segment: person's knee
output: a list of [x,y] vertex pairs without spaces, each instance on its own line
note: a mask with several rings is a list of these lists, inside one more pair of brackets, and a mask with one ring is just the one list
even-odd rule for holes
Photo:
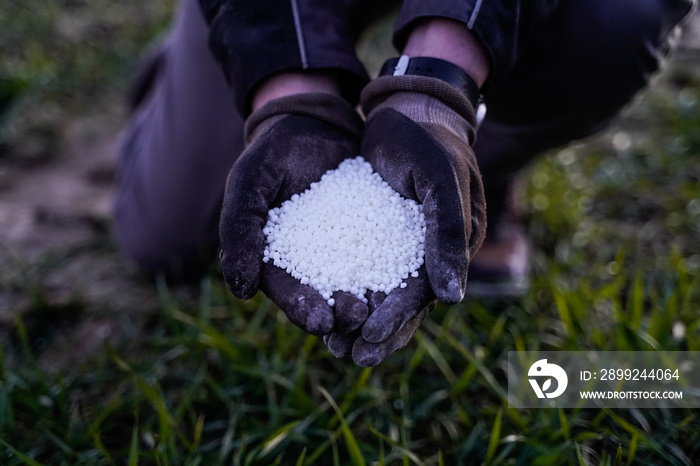
[[175,279],[186,280],[201,276],[208,268],[218,248],[218,240],[215,225],[198,235],[191,231],[185,232],[183,228],[179,228],[162,215],[148,210],[148,202],[123,183],[117,191],[113,208],[113,232],[119,250],[143,272],[150,275],[164,274]]
[[208,270],[218,249],[218,238],[186,238],[175,228],[164,228],[160,222],[142,210],[143,204],[129,202],[118,194],[113,211],[113,229],[116,242],[120,252],[142,272],[151,276],[162,274],[173,280],[189,280],[198,278]]

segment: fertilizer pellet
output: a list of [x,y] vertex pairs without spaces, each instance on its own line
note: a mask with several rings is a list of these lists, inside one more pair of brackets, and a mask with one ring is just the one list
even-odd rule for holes
[[308,285],[319,292],[331,307],[336,303],[331,294],[336,291],[347,291],[367,303],[365,295],[368,290],[388,293],[397,287],[405,288],[405,278],[418,276],[418,269],[424,262],[425,220],[421,205],[412,200],[402,198],[381,178],[363,158],[359,156],[342,162],[337,169],[326,172],[319,182],[312,183],[310,188],[268,212],[268,219],[263,231],[267,241],[263,260],[284,269],[303,284]]

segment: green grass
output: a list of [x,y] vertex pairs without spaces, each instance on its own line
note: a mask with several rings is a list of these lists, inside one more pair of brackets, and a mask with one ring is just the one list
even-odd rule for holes
[[[295,328],[271,302],[260,295],[244,303],[232,297],[215,271],[187,294],[158,282],[159,306],[141,322],[126,315],[117,321],[119,338],[65,368],[46,366],[56,336],[46,329],[60,319],[81,318],[87,305],[78,295],[58,310],[45,302],[45,268],[56,268],[56,259],[0,270],[0,286],[31,296],[31,305],[4,329],[0,355],[0,465],[94,465],[351,465],[443,465],[466,464],[570,465],[591,464],[691,465],[700,463],[700,422],[698,410],[620,410],[572,409],[520,410],[507,408],[505,368],[508,350],[700,350],[700,84],[688,81],[681,90],[664,79],[609,132],[589,142],[546,155],[522,176],[526,219],[535,247],[535,281],[527,297],[509,300],[469,300],[453,307],[438,306],[410,345],[374,369],[363,369],[330,356],[320,340]],[[132,52],[158,32],[169,2],[154,2],[149,26],[137,31],[141,23],[129,23],[122,49],[101,51],[90,46],[82,59],[69,48],[56,51],[66,63],[86,65],[64,69],[43,45],[38,56],[18,53],[1,68],[20,88],[8,126],[28,128],[17,115],[31,112],[31,102],[52,103],[71,116],[90,111],[91,98],[108,100],[121,88]],[[88,2],[36,2],[8,2],[13,15],[4,17],[27,51],[55,32],[54,19],[88,11]],[[139,17],[140,2],[124,2],[123,13]],[[110,10],[101,0],[94,11]],[[48,125],[61,132],[53,119]]]
[[[696,281],[679,262],[668,267],[668,283],[640,287],[644,274],[593,286],[598,274],[586,276],[580,290],[553,288],[557,275],[544,276],[527,299],[509,302],[472,302],[436,310],[411,345],[374,369],[362,369],[328,355],[320,340],[294,328],[268,300],[259,297],[244,304],[233,299],[218,279],[202,281],[202,302],[182,304],[161,287],[163,306],[150,322],[147,343],[128,350],[107,346],[80,367],[54,374],[37,366],[38,352],[18,319],[15,343],[3,354],[0,397],[1,438],[6,448],[0,454],[2,464],[70,464],[400,464],[623,464],[635,456],[642,464],[691,464],[700,454],[696,441],[700,428],[696,410],[514,410],[505,406],[505,380],[503,369],[508,349],[700,349],[697,312],[685,314],[682,306],[697,306]],[[671,324],[683,321],[689,329],[683,339],[672,338]],[[567,325],[559,318],[567,307]]]

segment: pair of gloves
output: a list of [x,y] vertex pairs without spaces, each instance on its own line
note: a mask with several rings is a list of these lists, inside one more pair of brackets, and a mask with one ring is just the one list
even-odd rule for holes
[[[259,288],[285,312],[290,321],[309,333],[320,336],[332,354],[341,358],[351,353],[356,364],[366,367],[374,366],[408,343],[437,300],[448,304],[457,303],[464,298],[469,260],[482,243],[485,233],[486,213],[482,182],[471,146],[475,137],[475,111],[467,97],[455,88],[439,79],[421,76],[383,76],[365,86],[361,98],[362,109],[367,118],[364,124],[352,106],[342,99],[329,94],[303,94],[280,98],[269,102],[250,115],[245,124],[246,149],[232,168],[228,178],[220,221],[221,263],[226,283],[234,295],[242,299],[251,298]],[[320,294],[269,262],[262,262],[265,240],[263,232],[269,210],[306,189],[343,160],[362,155],[389,185],[402,196],[421,202],[426,221],[425,260],[417,278],[408,277],[406,288],[396,288],[387,295],[382,292],[368,292],[368,305],[349,293],[334,292],[335,305],[331,308]]]

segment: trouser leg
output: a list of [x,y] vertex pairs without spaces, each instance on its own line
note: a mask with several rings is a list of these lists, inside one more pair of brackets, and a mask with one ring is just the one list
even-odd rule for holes
[[114,207],[115,233],[120,248],[143,269],[150,272],[167,272],[181,277],[198,273],[218,246],[218,218],[227,172],[243,148],[242,121],[234,106],[234,100],[221,71],[208,48],[208,30],[196,0],[183,0],[172,30],[164,44],[163,61],[146,99],[137,108],[122,136],[118,165],[119,175]]
[[[562,0],[549,19],[536,28],[525,51],[513,69],[501,83],[493,88],[487,96],[488,114],[480,131],[475,151],[486,183],[493,185],[493,191],[499,191],[511,176],[539,153],[590,135],[605,127],[649,80],[651,74],[657,71],[670,46],[679,22],[688,14],[694,1],[689,0]],[[498,210],[497,201],[488,210]],[[495,192],[490,197],[499,198]]]
[[516,173],[539,153],[590,135],[605,127],[649,80],[651,74],[657,71],[670,46],[676,25],[688,12],[693,2],[685,0],[561,0],[558,7],[549,18],[535,29],[528,46],[513,69],[500,84],[494,86],[487,96],[488,114],[479,132],[475,150],[483,177],[487,206],[488,227],[486,241],[470,265],[471,295],[521,295],[528,287],[529,249],[527,237],[513,216],[512,181]]

